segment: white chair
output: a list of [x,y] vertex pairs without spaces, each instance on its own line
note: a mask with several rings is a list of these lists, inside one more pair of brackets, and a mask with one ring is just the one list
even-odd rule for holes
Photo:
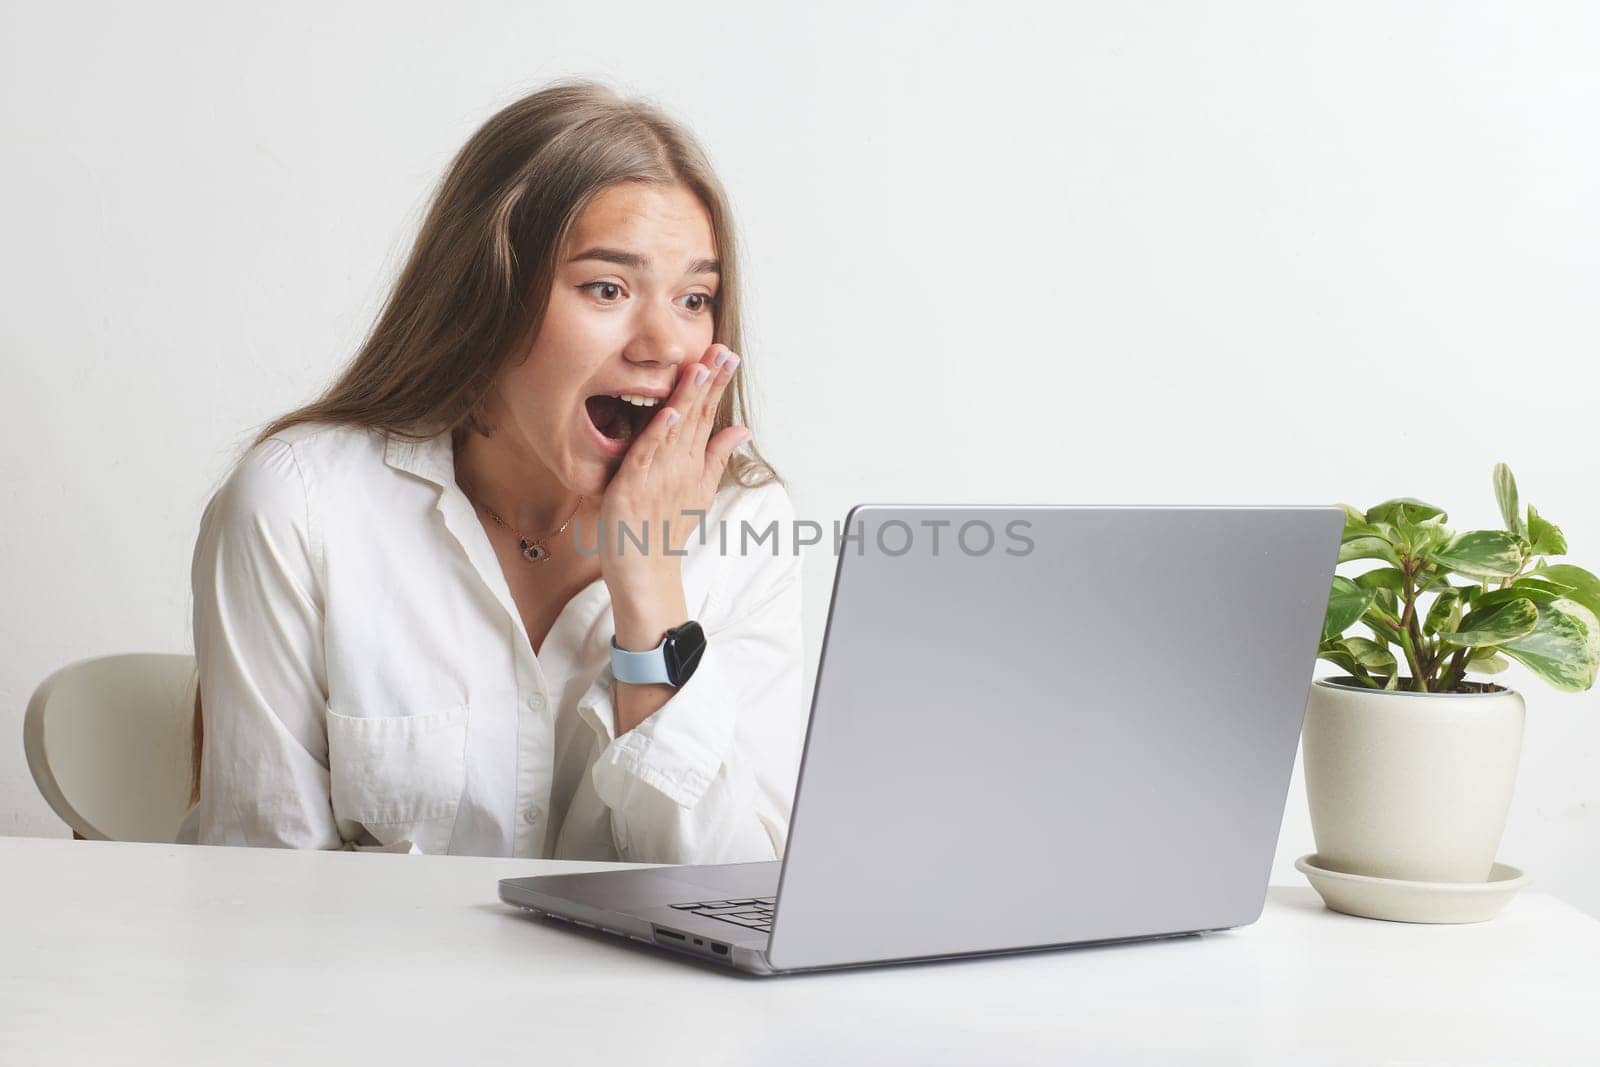
[[194,699],[199,677],[193,655],[136,653],[86,659],[58,669],[34,691],[24,719],[24,745],[29,769],[47,802],[81,839],[172,843],[188,810]]

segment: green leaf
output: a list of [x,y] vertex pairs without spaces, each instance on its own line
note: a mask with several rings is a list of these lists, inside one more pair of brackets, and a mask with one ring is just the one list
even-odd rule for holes
[[1367,511],[1365,518],[1368,523],[1420,523],[1429,519],[1436,519],[1441,523],[1448,520],[1444,510],[1414,498],[1397,498],[1380,504]]
[[1559,527],[1540,516],[1531,504],[1528,506],[1527,535],[1532,544],[1529,554],[1536,556],[1562,555],[1567,552],[1567,543],[1563,534]]
[[1511,471],[1505,463],[1496,463],[1493,474],[1496,497],[1502,517],[1508,532],[1526,537],[1528,532],[1521,519],[1517,486]]
[[1393,688],[1392,681],[1396,673],[1394,658],[1383,645],[1361,638],[1335,638],[1323,640],[1319,648],[1318,657],[1339,667],[1352,677],[1365,684],[1372,685],[1365,676],[1372,673],[1387,674],[1390,678],[1386,688]]
[[1376,619],[1370,613],[1362,617],[1362,623],[1368,627],[1372,632],[1374,640],[1381,644],[1400,645],[1400,636],[1398,630]]
[[1498,654],[1493,648],[1481,650],[1468,658],[1466,665],[1468,670],[1486,674],[1498,674],[1509,668],[1510,661],[1505,657]]
[[1593,686],[1600,664],[1600,617],[1577,601],[1562,599],[1538,607],[1538,623],[1531,633],[1501,645],[1498,650],[1522,663],[1559,690],[1573,692],[1586,690]]
[[1375,559],[1398,565],[1400,561],[1399,556],[1392,544],[1385,539],[1373,536],[1360,536],[1341,544],[1337,562],[1342,563],[1360,559]]
[[1461,596],[1454,588],[1438,593],[1429,609],[1423,623],[1424,632],[1439,634],[1456,631],[1462,619]]
[[1357,585],[1364,589],[1374,590],[1385,589],[1396,594],[1402,594],[1405,580],[1403,572],[1393,567],[1372,569],[1354,577]]
[[1359,678],[1357,665],[1355,657],[1341,638],[1335,638],[1322,641],[1318,651],[1318,658],[1325,660],[1344,670],[1349,676]]
[[1571,598],[1572,587],[1531,575],[1526,575],[1513,581],[1509,589],[1518,591],[1539,603],[1545,603],[1560,597]]
[[1361,521],[1350,521],[1348,518],[1341,534],[1341,543],[1361,537],[1377,536],[1378,527]]
[[1386,645],[1358,636],[1344,638],[1344,643],[1356,662],[1371,674],[1391,676],[1396,674],[1396,658]]
[[1523,563],[1523,552],[1521,540],[1513,533],[1496,530],[1481,530],[1459,534],[1432,550],[1428,556],[1431,561],[1458,573],[1481,578],[1507,578],[1517,573]]
[[1401,522],[1396,524],[1396,532],[1399,539],[1399,551],[1404,555],[1416,559],[1425,559],[1432,549],[1447,542],[1451,537],[1450,531],[1443,526],[1441,520],[1431,519],[1420,523]]
[[1362,617],[1373,602],[1375,595],[1372,591],[1362,589],[1351,579],[1336,575],[1333,579],[1323,629],[1324,637],[1330,639],[1336,637]]
[[1376,604],[1361,616],[1360,622],[1371,629],[1375,639],[1382,643],[1401,645],[1400,633],[1395,624],[1398,618],[1398,612],[1390,612],[1379,614],[1381,610]]
[[1361,517],[1359,512],[1347,511],[1345,524],[1341,536],[1341,540],[1348,540],[1362,536],[1374,536],[1393,541],[1395,532],[1393,524],[1385,522],[1371,523],[1367,522]]
[[1566,587],[1569,591],[1566,595],[1596,615],[1600,615],[1600,578],[1580,567],[1569,564],[1547,564],[1537,568],[1528,576],[1546,579]]
[[1325,638],[1318,647],[1318,658],[1327,660],[1352,673],[1354,669],[1354,657],[1345,646],[1342,638]]
[[1356,576],[1354,580],[1359,587],[1374,593],[1374,600],[1359,620],[1370,628],[1379,642],[1399,643],[1399,634],[1394,624],[1401,614],[1399,590],[1403,589],[1404,575],[1398,570],[1391,568],[1380,568]]
[[1490,590],[1479,594],[1473,602],[1473,608],[1480,610],[1486,610],[1504,605],[1518,599],[1527,599],[1538,605],[1549,604],[1568,595],[1564,589],[1541,582],[1528,582],[1520,579],[1507,588]]
[[1453,632],[1440,632],[1439,637],[1442,644],[1451,647],[1484,647],[1499,646],[1532,633],[1540,619],[1540,610],[1533,601],[1524,597],[1519,597],[1506,603],[1477,608],[1460,621],[1459,629]]
[[1467,587],[1455,587],[1449,582],[1449,572],[1432,566],[1426,566],[1418,575],[1418,581],[1415,592],[1419,595],[1430,592],[1441,592],[1447,589],[1455,589],[1459,593],[1463,592]]

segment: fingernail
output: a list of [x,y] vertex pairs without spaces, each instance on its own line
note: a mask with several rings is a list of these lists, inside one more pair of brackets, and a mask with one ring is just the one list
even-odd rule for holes
[[733,357],[729,360],[726,368],[729,374],[731,374],[736,370],[740,363],[740,359],[737,357]]
[[666,426],[669,427],[676,425],[680,418],[678,411],[669,408],[667,411]]
[[696,368],[693,374],[693,383],[697,385],[704,384],[709,376],[709,372],[704,364],[700,364]]
[[731,358],[733,358],[732,352],[725,347],[718,352],[713,361],[713,365],[719,368]]

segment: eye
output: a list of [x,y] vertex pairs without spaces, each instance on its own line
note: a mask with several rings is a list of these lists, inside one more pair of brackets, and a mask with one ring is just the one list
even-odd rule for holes
[[[623,287],[617,283],[598,281],[578,286],[579,291],[595,292],[603,304],[617,303]],[[697,314],[703,314],[711,310],[716,306],[718,299],[713,293],[692,293],[686,295],[684,299],[692,299],[698,303],[688,309]]]
[[[587,291],[603,289],[606,290],[616,290],[620,296],[621,286],[615,283],[605,282],[591,282],[578,287],[580,291]],[[607,303],[615,302],[614,298],[601,301]]]

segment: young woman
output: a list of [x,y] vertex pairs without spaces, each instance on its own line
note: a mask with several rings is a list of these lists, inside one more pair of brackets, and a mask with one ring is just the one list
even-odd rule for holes
[[534,93],[493,115],[454,158],[393,292],[359,354],[321,399],[268,425],[205,509],[193,560],[194,630],[200,681],[195,724],[195,802],[179,839],[203,843],[680,863],[775,859],[784,848],[803,732],[799,565],[786,489],[749,441],[733,224],[724,192],[695,139],[659,111],[588,82],[567,81]]

